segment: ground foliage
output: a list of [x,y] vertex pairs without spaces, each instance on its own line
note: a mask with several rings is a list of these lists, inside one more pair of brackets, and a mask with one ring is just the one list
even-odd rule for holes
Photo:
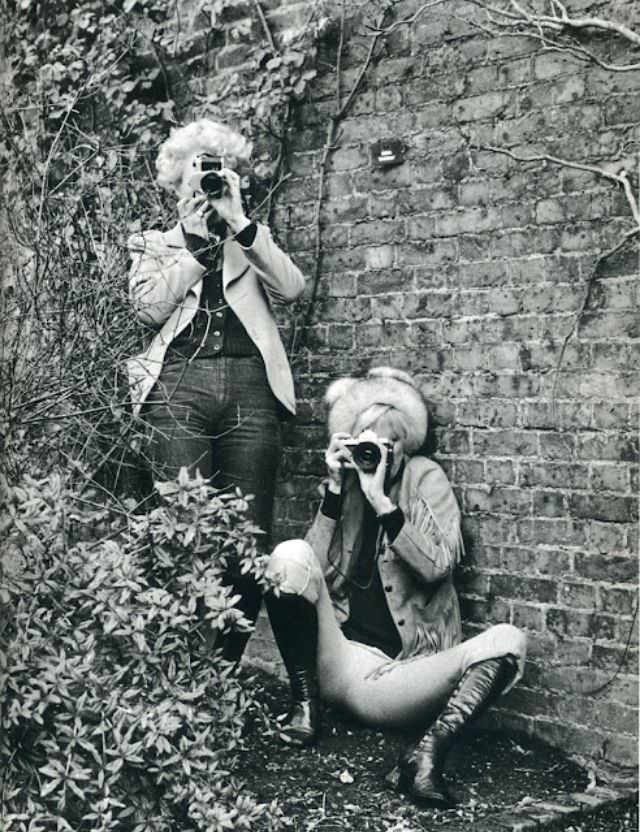
[[257,555],[253,528],[244,517],[247,502],[238,495],[215,491],[201,479],[190,480],[183,471],[178,482],[163,485],[156,505],[143,512],[115,519],[110,507],[81,502],[57,476],[8,489],[9,500],[2,514],[3,549],[0,564],[0,815],[14,832],[49,830],[141,832],[251,830],[260,819],[266,829],[278,829],[280,813],[276,805],[260,805],[231,778],[252,687],[250,680],[239,680],[237,669],[214,652],[216,632],[247,626],[222,575],[231,558],[261,578],[264,559]]

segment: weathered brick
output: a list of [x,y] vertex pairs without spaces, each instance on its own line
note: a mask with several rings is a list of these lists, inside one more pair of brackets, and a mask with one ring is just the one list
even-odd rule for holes
[[629,583],[634,584],[637,578],[637,563],[635,558],[621,556],[583,553],[576,553],[575,560],[575,573],[583,578],[612,583]]
[[516,546],[504,545],[498,550],[499,555],[494,564],[496,568],[509,572],[520,573],[524,575],[559,576],[568,575],[572,568],[572,556],[567,552],[555,548],[529,547],[520,545]]
[[602,637],[597,615],[592,613],[574,609],[570,610],[551,607],[546,610],[546,625],[549,631],[563,638],[587,637],[591,638],[606,637],[610,634],[605,631]]
[[488,459],[485,464],[485,482],[488,484],[498,483],[504,485],[512,485],[516,483],[516,473],[514,463],[509,460],[496,460]]
[[584,608],[595,610],[596,606],[596,588],[593,584],[587,583],[580,583],[565,580],[558,586],[558,603],[564,606]]
[[626,542],[627,538],[627,527],[622,524],[592,520],[585,523],[585,529],[587,536],[587,546],[589,551],[604,554],[613,554],[623,552],[627,550]]
[[593,648],[593,664],[596,668],[607,671],[611,671],[637,675],[638,673],[638,652],[637,648],[631,649],[621,646],[615,646],[595,644]]
[[598,607],[604,611],[629,616],[633,614],[637,604],[638,596],[637,589],[603,586],[598,588],[598,596],[599,600]]
[[628,465],[624,464],[593,464],[591,468],[589,484],[593,491],[609,491],[628,492],[630,483],[630,469]]
[[573,494],[570,499],[570,510],[574,516],[590,518],[602,521],[619,522],[632,522],[638,519],[638,506],[636,498],[610,495],[592,494]]
[[533,520],[526,518],[518,521],[516,528],[517,541],[524,544],[571,546],[580,544],[581,535],[576,535],[571,523],[561,518],[537,518]]
[[515,598],[542,603],[551,603],[555,601],[556,595],[556,582],[549,580],[507,575],[492,575],[491,580],[491,592],[503,598]]
[[637,93],[608,97],[605,106],[605,123],[609,125],[636,123],[640,118],[640,97]]
[[578,458],[590,460],[619,460],[637,463],[639,459],[638,450],[638,437],[634,435],[614,435],[586,434],[577,438],[577,454]]
[[[326,224],[346,222],[353,223],[363,220],[367,217],[367,199],[363,196],[350,196],[345,198],[328,200],[323,204],[321,212],[321,221]],[[315,212],[315,206],[311,206],[312,210],[310,214],[309,221],[313,220],[313,212]],[[359,243],[355,239],[354,244]]]
[[521,462],[520,467],[520,483],[524,486],[537,486],[566,489],[586,489],[589,485],[589,467],[585,464],[568,464],[544,462]]
[[395,221],[382,221],[375,221],[358,223],[351,228],[351,241],[354,245],[381,244],[389,244],[398,243],[402,241],[405,235],[403,223]]
[[539,632],[544,628],[544,612],[542,608],[534,605],[514,603],[512,606],[512,616],[511,623],[520,628],[526,630],[531,630]]
[[434,239],[428,241],[404,243],[398,246],[398,264],[403,265],[418,265],[422,266],[434,264],[443,264],[456,261],[458,257],[458,241],[450,239]]
[[482,483],[485,478],[485,466],[481,461],[474,459],[468,459],[460,458],[455,461],[454,470],[454,478],[455,482],[461,484]]
[[558,459],[567,460],[572,459],[575,455],[575,449],[576,443],[574,435],[568,432],[565,433],[545,432],[540,434],[539,441],[539,449],[540,457],[544,459]]
[[555,647],[553,658],[554,663],[561,665],[570,665],[575,668],[581,666],[586,666],[590,663],[591,657],[592,642],[591,639],[577,638],[569,638],[565,637],[558,641]]
[[567,500],[564,495],[555,491],[533,491],[533,513],[535,516],[556,517],[562,517],[567,515]]
[[524,427],[535,427],[544,429],[570,428],[575,431],[579,429],[592,427],[592,407],[591,402],[573,401],[535,401],[523,403],[522,414],[522,423]]
[[473,434],[473,444],[474,452],[481,456],[515,457],[524,456],[536,456],[538,447],[538,440],[536,434],[513,430],[509,431],[501,430],[493,431],[475,430]]
[[446,429],[438,428],[436,431],[437,440],[439,452],[446,454],[452,453],[458,455],[463,454],[468,454],[470,450],[470,439],[468,431],[445,428]]

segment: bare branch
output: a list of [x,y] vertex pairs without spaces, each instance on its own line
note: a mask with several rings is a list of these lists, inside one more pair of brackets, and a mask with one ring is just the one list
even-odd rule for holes
[[585,283],[585,290],[580,306],[576,312],[573,319],[572,325],[563,340],[556,363],[551,398],[552,402],[556,400],[556,394],[559,377],[559,373],[569,341],[577,333],[581,321],[590,301],[593,283],[598,271],[600,265],[626,245],[629,240],[634,236],[640,233],[640,227],[629,230],[612,248],[598,255],[590,274]]
[[271,50],[274,55],[278,55],[280,54],[277,48],[270,28],[259,0],[252,0],[263,29],[263,31],[268,42]]
[[524,156],[515,153],[507,148],[489,145],[478,145],[470,144],[471,149],[488,151],[504,155],[518,162],[538,162],[549,163],[568,168],[586,171],[614,182],[623,189],[635,223],[639,227],[635,230],[640,230],[640,207],[637,195],[634,194],[626,170],[622,169],[617,173],[599,166],[565,159],[544,153]]
[[608,62],[576,41],[574,35],[585,30],[615,36],[635,47],[640,47],[640,34],[624,24],[607,18],[589,16],[585,17],[572,17],[560,0],[551,0],[552,14],[541,14],[527,10],[518,0],[509,0],[505,6],[499,6],[479,0],[468,0],[484,11],[489,25],[488,29],[475,21],[471,21],[473,25],[495,34],[516,37],[530,37],[538,40],[545,50],[562,51],[583,60],[591,61],[609,71],[620,72],[636,71],[640,69],[640,62],[625,64],[619,64]]
[[444,3],[446,0],[431,0],[431,2],[426,3],[419,8],[414,14],[406,18],[394,22],[388,26],[383,28],[379,26],[371,26],[367,27],[371,33],[377,36],[388,36],[397,29],[403,26],[413,26],[426,11]]

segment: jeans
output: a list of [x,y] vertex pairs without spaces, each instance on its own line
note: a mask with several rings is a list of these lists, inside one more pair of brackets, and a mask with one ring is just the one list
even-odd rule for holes
[[[281,432],[277,401],[269,385],[262,359],[258,356],[237,357],[221,355],[213,358],[197,358],[191,361],[172,361],[166,364],[145,405],[144,417],[150,429],[149,442],[154,479],[174,479],[183,465],[193,473],[197,470],[216,487],[223,489],[238,487],[243,494],[255,495],[249,502],[249,519],[265,533],[259,547],[266,548],[270,531],[276,479],[281,453]],[[229,566],[227,580],[242,597],[239,607],[252,622],[256,620],[261,604],[260,588],[252,577],[239,574],[237,567]],[[248,636],[234,632],[222,645],[226,658],[239,660]]]

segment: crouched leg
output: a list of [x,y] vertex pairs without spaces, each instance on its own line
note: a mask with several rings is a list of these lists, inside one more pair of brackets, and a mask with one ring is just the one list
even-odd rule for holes
[[292,704],[288,713],[279,718],[281,740],[291,745],[304,746],[315,742],[318,730],[318,684],[317,677],[318,621],[317,604],[324,579],[319,564],[311,547],[304,540],[288,540],[278,545],[272,553],[267,570],[267,577],[274,585],[274,589],[266,593],[265,600],[273,633],[288,674],[292,696]]

